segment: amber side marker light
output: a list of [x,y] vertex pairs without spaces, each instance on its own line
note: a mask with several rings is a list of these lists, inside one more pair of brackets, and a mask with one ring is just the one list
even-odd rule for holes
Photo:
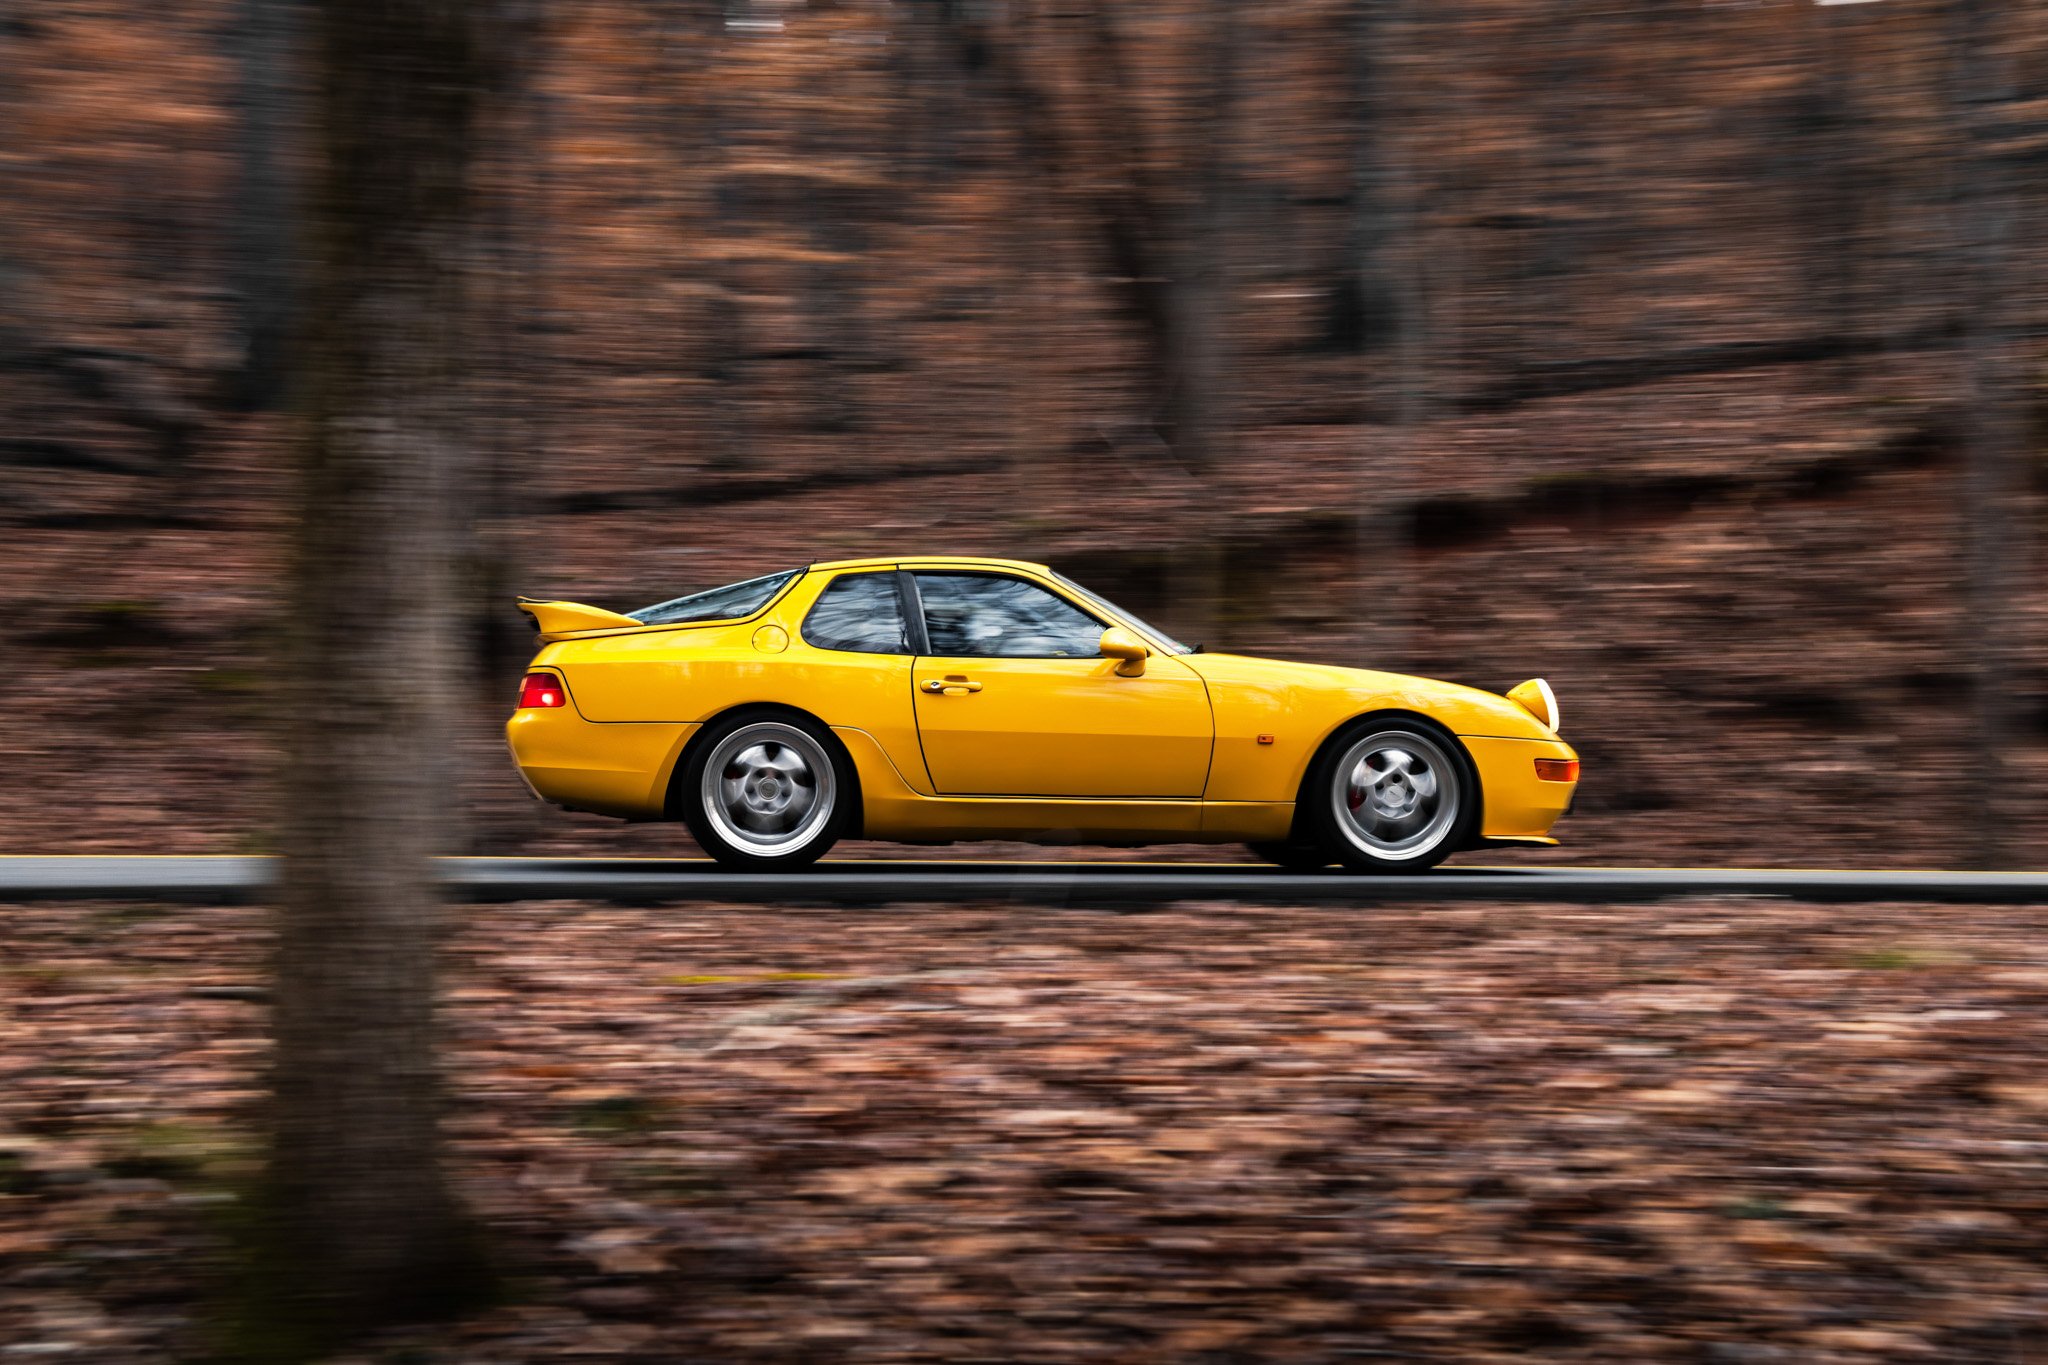
[[518,709],[549,708],[562,707],[565,703],[565,693],[561,680],[553,674],[536,672],[524,675],[518,705]]
[[1574,782],[1578,780],[1580,763],[1578,759],[1561,759],[1539,758],[1534,760],[1537,776],[1542,780],[1556,782]]

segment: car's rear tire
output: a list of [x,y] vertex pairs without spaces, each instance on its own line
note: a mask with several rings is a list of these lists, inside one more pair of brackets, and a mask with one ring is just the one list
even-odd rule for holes
[[1262,860],[1293,872],[1314,872],[1328,867],[1333,860],[1320,844],[1288,841],[1284,842],[1257,842],[1248,844],[1249,851]]
[[722,865],[747,870],[785,870],[808,866],[824,854],[845,832],[859,795],[855,776],[837,740],[823,724],[793,712],[742,712],[713,723],[692,747],[676,787],[678,812],[703,850]]
[[1406,873],[1427,870],[1470,843],[1479,818],[1482,800],[1477,775],[1462,747],[1448,732],[1419,718],[1397,715],[1364,718],[1347,727],[1325,748],[1312,769],[1303,791],[1308,827],[1328,856],[1352,870],[1375,873]]

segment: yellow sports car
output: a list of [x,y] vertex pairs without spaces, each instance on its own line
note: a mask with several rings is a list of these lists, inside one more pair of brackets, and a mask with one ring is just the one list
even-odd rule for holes
[[1193,649],[1042,565],[980,558],[884,558],[813,564],[619,614],[583,604],[519,599],[542,639],[506,733],[520,771],[538,797],[562,807],[637,820],[680,819],[719,863],[757,869],[802,867],[846,836],[923,843],[982,838],[1084,843],[1241,842],[1285,867],[1397,872],[1427,869],[1457,850],[1499,843],[1545,843],[1576,789],[1578,757],[1559,737],[1558,701],[1540,678],[1499,696],[1463,686],[1368,670],[1276,661]]

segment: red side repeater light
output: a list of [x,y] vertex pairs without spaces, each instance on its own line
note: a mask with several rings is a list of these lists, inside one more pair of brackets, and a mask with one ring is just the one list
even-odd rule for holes
[[1576,759],[1562,759],[1538,758],[1534,760],[1537,777],[1542,780],[1556,782],[1577,782],[1579,775],[1580,762]]
[[527,673],[523,679],[518,704],[519,709],[562,707],[567,699],[561,678],[553,674],[542,672]]

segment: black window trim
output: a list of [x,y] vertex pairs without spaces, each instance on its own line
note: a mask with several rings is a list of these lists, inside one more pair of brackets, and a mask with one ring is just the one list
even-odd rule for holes
[[901,570],[911,579],[909,591],[916,604],[917,639],[913,643],[923,647],[919,657],[974,659],[1100,660],[1105,657],[1099,651],[1094,655],[1049,654],[1045,655],[940,655],[929,652],[929,637],[926,629],[921,596],[915,582],[915,575],[921,573],[950,577],[985,577],[1010,580],[1037,587],[1077,610],[1090,619],[1102,630],[1114,628],[1121,623],[1104,621],[1100,614],[1046,583],[1012,572],[975,568],[956,569],[938,566],[922,566],[913,570]]
[[[848,653],[884,658],[897,657],[917,657],[916,646],[922,642],[923,630],[921,614],[916,618],[916,627],[911,626],[912,618],[907,609],[900,570],[877,566],[873,568],[853,568],[833,572],[798,622],[798,635],[806,645],[825,652]],[[819,644],[811,640],[806,632],[809,621],[826,595],[840,581],[858,577],[892,575],[897,575],[897,597],[905,628],[905,644],[911,648],[907,655],[892,651],[852,650]]]
[[922,606],[922,599],[912,571],[899,566],[895,571],[897,575],[897,585],[914,657],[937,657],[930,654],[929,639]]

